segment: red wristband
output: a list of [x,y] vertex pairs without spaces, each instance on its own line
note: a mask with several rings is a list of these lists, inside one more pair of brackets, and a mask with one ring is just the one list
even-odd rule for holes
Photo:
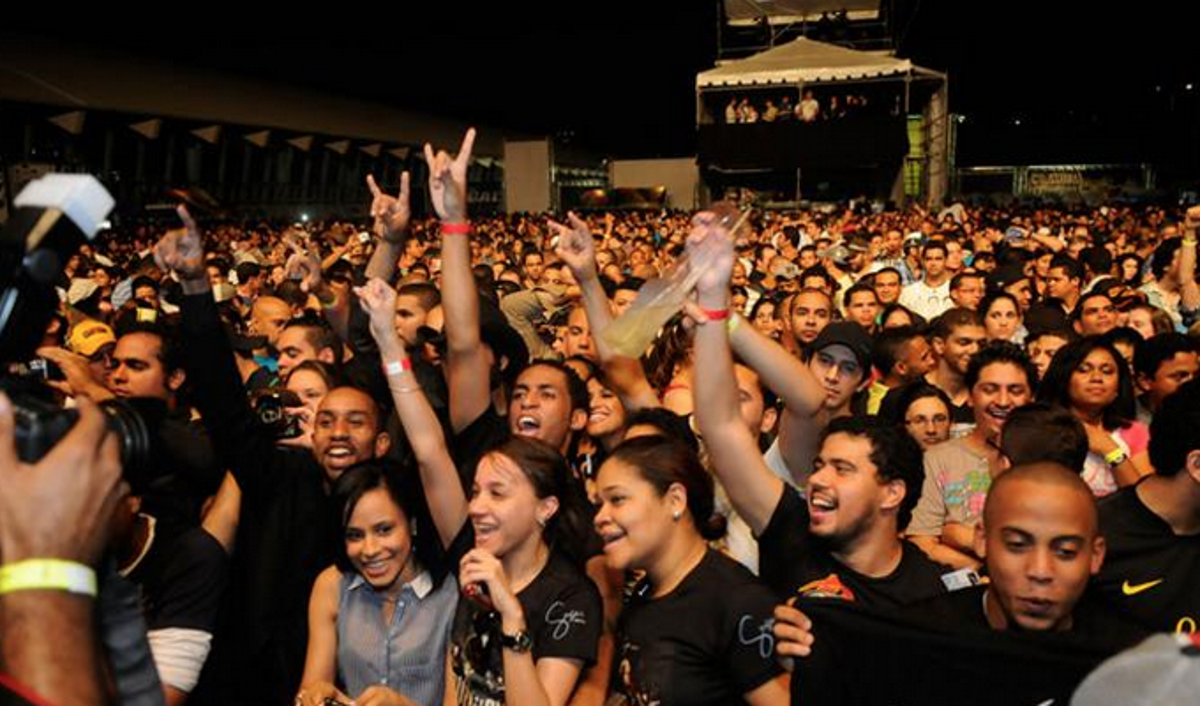
[[411,358],[406,357],[402,359],[383,362],[384,374],[389,376],[398,375],[404,372],[411,372],[413,369],[413,364]]
[[472,231],[469,222],[461,222],[459,223],[442,223],[440,226],[441,233],[445,235],[467,235]]
[[705,309],[701,308],[700,310],[705,316],[708,321],[721,321],[729,318],[731,313],[729,308],[714,310]]

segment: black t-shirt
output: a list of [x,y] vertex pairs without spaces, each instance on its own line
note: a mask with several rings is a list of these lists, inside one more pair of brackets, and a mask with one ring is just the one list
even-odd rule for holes
[[1149,630],[1188,633],[1200,632],[1200,535],[1186,536],[1176,535],[1168,524],[1144,505],[1135,486],[1120,491],[1104,499],[1099,506],[1101,530],[1108,547],[1101,573],[1093,579],[1093,588],[1099,596]]
[[814,649],[809,657],[796,659],[792,683],[792,704],[885,704],[897,706],[936,704],[1028,705],[1049,703],[1066,705],[1073,690],[1098,664],[1112,654],[1111,647],[1098,646],[1080,634],[982,631],[970,605],[980,606],[980,589],[964,589],[944,597],[957,601],[948,612],[959,606],[966,623],[949,628],[930,626],[910,610],[881,612],[843,601],[820,599],[802,599],[798,605],[813,622]]
[[616,661],[612,674],[612,703],[623,706],[722,705],[743,703],[741,696],[762,685],[783,671],[773,657],[774,640],[771,629],[775,597],[748,570],[725,555],[710,549],[697,567],[668,595],[654,599],[648,583],[640,583],[622,611],[618,631]]
[[170,628],[182,628],[200,630],[210,634],[214,633],[220,600],[227,581],[228,559],[221,545],[202,528],[195,527],[176,536],[156,534],[150,549],[127,577],[139,586],[141,603],[147,627],[151,631]]
[[499,416],[490,405],[483,413],[454,438],[451,453],[465,490],[470,493],[479,460],[488,451],[508,439],[511,434],[506,417]]
[[[966,588],[906,607],[903,612],[918,622],[944,632],[967,635],[972,633],[987,635],[993,632],[987,619],[983,601],[987,587],[980,585]],[[1148,636],[1148,632],[1138,627],[1125,617],[1100,602],[1089,592],[1075,606],[1071,628],[1063,635],[1064,639],[1073,640],[1113,653],[1132,646]],[[1025,633],[1019,627],[1010,632]]]
[[785,599],[797,594],[836,597],[874,607],[895,608],[946,593],[941,577],[950,570],[931,560],[919,549],[904,541],[902,558],[895,571],[886,577],[876,578],[862,575],[840,563],[821,539],[810,534],[808,508],[797,490],[786,485],[783,494],[768,525],[759,538],[760,572],[763,581],[779,596]]
[[952,403],[950,409],[951,423],[958,425],[974,425],[975,421],[973,409],[969,400],[960,405],[956,405]]
[[207,432],[201,424],[191,421],[188,410],[180,409],[169,412],[158,427],[160,444],[155,448],[154,468],[144,487],[135,486],[134,492],[143,496],[143,511],[158,517],[160,525],[169,526],[174,532],[199,524],[202,505],[208,498],[216,493],[224,477],[225,469],[218,459],[217,453]]
[[[525,614],[527,632],[532,639],[532,656],[535,661],[544,658],[579,659],[585,667],[595,661],[603,619],[601,600],[598,589],[585,573],[556,552],[552,552],[549,561],[536,578],[516,595]],[[451,666],[456,678],[454,687],[458,704],[465,706],[500,706],[504,705],[503,653],[500,641],[501,627],[498,613],[483,610],[474,602],[464,597],[459,601],[452,630],[450,654]],[[474,542],[472,528],[467,524],[453,543],[451,553],[457,561]]]
[[195,404],[201,413],[221,465],[232,470],[242,491],[241,512],[230,576],[211,654],[190,703],[289,703],[301,678],[307,643],[307,615],[312,586],[317,576],[333,562],[341,535],[332,503],[325,489],[325,473],[310,450],[279,447],[252,413],[230,347],[211,295],[204,293],[182,298],[185,367],[193,384]]

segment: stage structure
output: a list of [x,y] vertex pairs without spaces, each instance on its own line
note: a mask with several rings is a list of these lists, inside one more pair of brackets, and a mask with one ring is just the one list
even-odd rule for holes
[[[731,189],[752,189],[772,201],[829,200],[858,197],[901,201],[908,197],[934,206],[943,202],[948,188],[949,139],[948,86],[945,74],[914,65],[911,61],[880,53],[859,51],[802,38],[701,73],[696,78],[697,97],[698,157],[702,179],[715,195]],[[817,102],[816,118],[805,112],[796,108],[808,100]]]

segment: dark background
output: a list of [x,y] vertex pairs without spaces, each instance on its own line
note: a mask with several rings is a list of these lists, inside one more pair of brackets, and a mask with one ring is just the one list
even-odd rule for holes
[[[195,6],[176,17],[177,6],[163,6],[163,17],[116,22],[112,17],[65,27],[36,22],[27,25],[51,44],[58,39],[115,46],[147,57],[315,88],[523,131],[552,134],[561,141],[616,157],[680,156],[695,153],[695,73],[713,66],[717,53],[718,3],[712,0],[677,2],[610,2],[439,4],[436,10],[415,11],[409,1],[367,8],[346,4],[246,16],[238,7]],[[890,24],[898,55],[949,74],[951,110],[966,117],[959,129],[959,164],[1152,161],[1179,175],[1200,171],[1200,63],[1196,11],[1187,3],[1141,2],[1122,9],[1096,2],[937,2],[895,1]]]

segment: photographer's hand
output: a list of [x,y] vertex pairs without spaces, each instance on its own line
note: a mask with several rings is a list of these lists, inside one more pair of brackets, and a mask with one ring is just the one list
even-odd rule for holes
[[[8,396],[0,394],[0,503],[0,559],[7,568],[20,561],[59,560],[94,566],[105,547],[114,510],[129,491],[123,482],[116,438],[108,429],[104,413],[89,399],[80,398],[80,417],[72,429],[36,465],[21,463],[16,450],[14,406]],[[82,593],[55,588],[38,590],[6,590],[0,594],[0,668],[48,703],[104,704],[106,689],[97,658],[98,652],[93,599]]]
[[117,504],[129,490],[122,480],[117,438],[108,428],[105,413],[86,397],[79,400],[79,419],[69,432],[36,464],[25,464],[18,459],[15,443],[15,421],[12,401],[0,392],[0,486],[5,489],[0,495],[0,557],[6,563],[32,558],[57,558],[90,565],[98,560],[107,542],[110,519]]
[[48,380],[47,385],[71,397],[84,396],[98,402],[114,397],[105,386],[103,380],[97,380],[93,374],[88,360],[84,357],[61,348],[45,347],[37,350],[39,356],[59,366],[63,373],[65,381]]

